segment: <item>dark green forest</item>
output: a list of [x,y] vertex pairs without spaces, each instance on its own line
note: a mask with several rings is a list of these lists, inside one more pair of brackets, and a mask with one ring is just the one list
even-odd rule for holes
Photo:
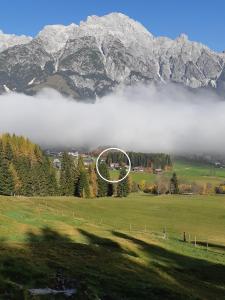
[[[172,166],[171,158],[168,154],[160,153],[149,153],[131,152],[127,152],[128,155],[130,159],[132,167],[142,166],[143,167],[160,168],[165,169],[165,167]],[[107,154],[107,158],[106,160],[107,164],[119,162],[120,163],[124,162],[124,163],[128,164],[127,158],[126,157],[123,153],[116,151],[114,152],[110,152]]]
[[[22,136],[3,134],[0,138],[0,195],[45,196],[57,195],[66,196],[75,196],[83,198],[89,198],[111,196],[116,193],[116,189],[110,184],[101,179],[97,174],[94,163],[86,169],[81,155],[78,160],[74,160],[68,153],[64,152],[61,159],[61,168],[58,176],[55,168],[53,168],[52,163],[46,154],[42,151],[40,147]],[[101,173],[104,177],[110,179],[107,165],[101,161],[99,168]]]
[[43,196],[48,195],[54,195],[58,193],[58,189],[55,172],[47,156],[46,157],[38,145],[32,143],[26,138],[19,136],[5,134],[0,137],[0,194],[5,195],[21,195],[30,196],[39,195]]
[[[132,190],[133,184],[129,176],[117,185],[106,182],[98,175],[95,167],[95,163],[85,167],[82,156],[77,159],[75,159],[66,152],[63,153],[61,159],[61,166],[60,170],[56,170],[48,156],[42,150],[39,146],[31,142],[25,137],[7,134],[3,134],[0,138],[0,195],[47,196],[55,195],[68,196],[75,196],[83,198],[90,198],[111,196],[126,197]],[[152,154],[128,152],[131,161],[132,167],[138,166],[149,167],[159,167],[164,168],[171,165],[170,156],[165,154]],[[105,160],[101,161],[99,165],[99,170],[105,179],[110,179],[109,166],[111,162],[120,162],[123,166],[122,162],[126,162],[122,153],[118,152],[109,152]],[[125,169],[121,168],[119,178],[123,178],[126,173]]]

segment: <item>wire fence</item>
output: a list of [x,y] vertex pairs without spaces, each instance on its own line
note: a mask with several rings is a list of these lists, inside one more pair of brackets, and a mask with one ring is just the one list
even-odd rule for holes
[[[141,234],[150,235],[151,237],[166,241],[170,241],[181,242],[186,245],[198,249],[202,249],[209,252],[225,256],[225,233],[224,235],[224,239],[220,240],[211,236],[206,237],[189,231],[182,231],[179,233],[162,226],[161,230],[153,230],[149,224],[136,224],[133,222],[123,222],[116,220],[112,221],[102,217],[97,218],[84,216],[79,210],[71,210],[70,214],[67,209],[61,208],[56,209],[48,205],[47,201],[41,201],[37,203],[34,203],[35,207],[34,214],[29,211],[24,211],[24,214],[20,214],[20,220],[29,223],[39,222],[41,226],[46,225],[50,225],[52,221],[58,220],[78,227],[83,225],[95,227],[96,229],[104,231],[118,231],[135,234]],[[12,234],[7,224],[0,224],[1,229],[8,235]],[[221,232],[215,233],[220,237]],[[7,215],[2,214],[6,219]]]

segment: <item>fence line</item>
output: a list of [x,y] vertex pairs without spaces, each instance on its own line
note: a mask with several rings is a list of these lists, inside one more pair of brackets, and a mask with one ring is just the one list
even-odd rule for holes
[[[111,223],[106,221],[102,218],[84,218],[77,209],[72,211],[71,210],[71,214],[66,214],[64,209],[55,209],[48,205],[47,201],[41,203],[34,203],[37,215],[29,219],[30,221],[40,219],[45,222],[50,222],[45,214],[50,214],[58,218],[70,218],[73,224],[75,220],[80,223],[79,225],[85,224],[98,227],[100,229],[107,230],[117,230],[127,232],[140,233],[149,234],[153,236],[164,240],[183,241],[187,245],[193,246],[195,248],[199,248],[204,249],[208,252],[211,252],[223,255],[225,255],[225,244],[223,244],[219,241],[210,237],[205,237],[187,232],[178,233],[168,229],[162,226],[162,231],[150,230],[149,224],[137,224],[130,222],[121,222],[115,221]],[[6,225],[0,225],[3,228],[8,232],[10,232]],[[2,214],[3,215],[7,217],[6,215]],[[20,217],[23,219],[23,216]],[[219,250],[215,251],[214,249]]]
[[[132,223],[120,222],[116,221],[112,223],[106,221],[102,218],[85,218],[77,211],[72,211],[70,215],[64,213],[63,209],[61,210],[61,214],[57,214],[55,209],[48,206],[46,209],[46,207],[42,209],[45,214],[46,210],[51,211],[52,213],[60,218],[61,217],[71,218],[73,220],[80,222],[80,225],[85,224],[89,225],[96,226],[101,229],[106,230],[118,230],[127,232],[142,233],[153,235],[156,238],[167,240],[182,241],[186,244],[198,248],[204,249],[207,251],[223,255],[225,255],[225,245],[221,243],[222,242],[217,240],[210,237],[205,237],[187,232],[185,232],[186,237],[184,240],[183,232],[180,234],[171,230],[167,230],[166,227],[162,227],[162,231],[150,230],[150,228],[147,224],[139,225]],[[221,249],[221,251],[217,251],[213,250],[213,248],[217,249]]]

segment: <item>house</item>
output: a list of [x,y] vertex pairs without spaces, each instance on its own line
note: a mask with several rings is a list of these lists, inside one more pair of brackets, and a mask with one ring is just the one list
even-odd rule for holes
[[68,155],[78,158],[79,153],[78,152],[78,151],[75,152],[71,151],[67,153],[69,154]]
[[214,165],[215,163],[215,167],[220,168],[221,167],[221,163],[219,162],[215,162]]
[[161,174],[163,170],[161,168],[157,168],[153,170],[153,173],[156,174]]
[[141,166],[136,166],[138,167],[133,167],[132,171],[133,170],[135,172],[144,172],[144,168]]
[[88,166],[93,164],[94,160],[92,157],[83,157],[84,166],[87,167],[88,167]]
[[119,169],[120,168],[120,164],[118,163],[111,163],[110,166],[111,169]]
[[53,167],[59,169],[61,169],[61,161],[60,160],[56,158],[56,159],[53,160]]

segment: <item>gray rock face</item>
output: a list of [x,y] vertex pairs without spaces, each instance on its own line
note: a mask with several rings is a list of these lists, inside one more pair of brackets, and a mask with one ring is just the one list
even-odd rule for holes
[[164,37],[155,37],[150,33],[139,23],[120,13],[113,13],[102,17],[93,16],[88,18],[86,22],[81,22],[79,26],[74,23],[68,26],[58,25],[47,26],[33,39],[26,37],[18,38],[13,36],[12,41],[1,32],[0,37],[0,43],[6,41],[0,49],[0,93],[14,91],[32,94],[46,86],[50,86],[65,94],[78,98],[84,99],[102,96],[116,88],[120,84],[130,85],[139,82],[147,83],[152,82],[165,84],[171,82],[178,83],[191,88],[210,88],[225,95],[225,54],[215,52],[200,43],[192,42],[183,34],[174,40]]

